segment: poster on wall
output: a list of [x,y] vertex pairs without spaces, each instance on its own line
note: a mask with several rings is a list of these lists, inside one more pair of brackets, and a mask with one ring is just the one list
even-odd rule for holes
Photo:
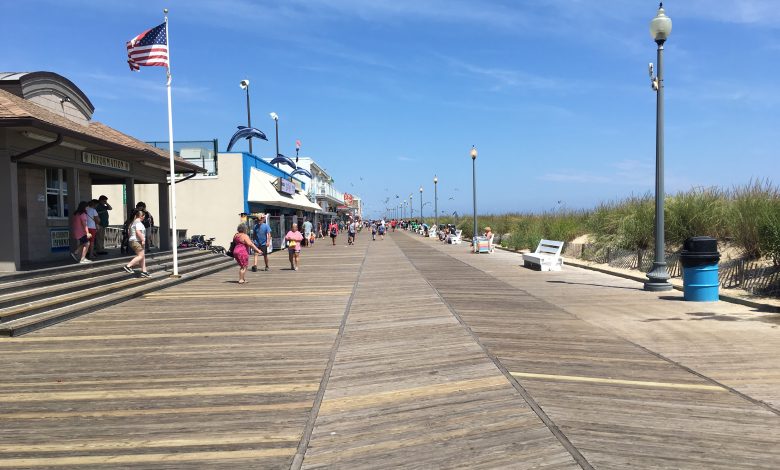
[[65,229],[50,229],[50,244],[51,252],[57,252],[68,251],[70,247],[70,234],[69,230]]

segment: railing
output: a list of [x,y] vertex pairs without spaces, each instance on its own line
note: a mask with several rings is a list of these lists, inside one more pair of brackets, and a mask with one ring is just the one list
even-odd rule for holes
[[[119,225],[105,226],[104,247],[107,248],[121,248],[123,226]],[[160,239],[159,227],[153,225],[147,232],[149,246],[154,248],[159,247]],[[187,229],[177,229],[177,245],[186,239],[187,239]]]

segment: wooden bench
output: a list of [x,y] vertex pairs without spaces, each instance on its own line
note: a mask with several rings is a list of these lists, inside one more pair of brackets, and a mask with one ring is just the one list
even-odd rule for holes
[[560,256],[564,242],[547,240],[542,239],[534,253],[523,254],[524,267],[532,267],[539,266],[539,271],[560,271],[564,262]]

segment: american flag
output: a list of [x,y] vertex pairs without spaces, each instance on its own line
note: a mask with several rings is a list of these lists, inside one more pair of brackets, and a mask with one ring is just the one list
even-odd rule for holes
[[131,70],[138,71],[141,66],[160,66],[169,67],[166,23],[164,23],[156,27],[143,32],[127,42],[128,62]]

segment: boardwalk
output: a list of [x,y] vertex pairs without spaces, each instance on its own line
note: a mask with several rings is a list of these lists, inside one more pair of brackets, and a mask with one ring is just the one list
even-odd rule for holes
[[281,256],[272,255],[272,272],[248,273],[249,285],[237,286],[235,270],[212,275],[24,336],[0,341],[4,377],[0,385],[0,468],[333,468],[356,469],[401,468],[600,468],[780,469],[780,319],[742,306],[680,302],[680,293],[646,294],[637,283],[570,267],[559,273],[541,273],[519,268],[517,254],[471,255],[464,246],[445,245],[400,232],[373,243],[365,233],[352,248],[319,243],[303,253],[300,272],[288,271]]

